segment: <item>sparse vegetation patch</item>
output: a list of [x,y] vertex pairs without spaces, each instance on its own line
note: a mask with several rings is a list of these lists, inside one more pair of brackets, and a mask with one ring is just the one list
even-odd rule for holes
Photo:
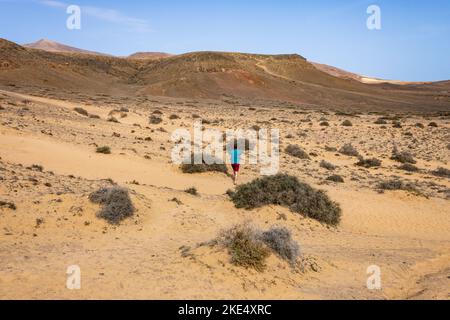
[[100,146],[102,147],[97,147],[96,152],[98,153],[107,154],[111,154],[111,150],[109,146]]
[[309,155],[300,147],[297,145],[290,145],[286,147],[285,152],[290,155],[297,158],[302,159],[310,159]]
[[339,151],[339,153],[349,156],[358,156],[359,154],[359,153],[355,147],[350,143],[346,143]]
[[329,198],[323,191],[315,189],[305,183],[301,182],[295,177],[284,174],[278,174],[278,175],[259,178],[249,183],[238,186],[236,192],[228,193],[237,208],[253,209],[272,204],[284,206],[293,211],[327,224],[336,225],[340,223],[341,210],[339,204],[332,201]]
[[365,168],[379,167],[382,163],[382,161],[376,158],[372,158],[364,159],[363,157],[359,157],[359,161],[355,164],[358,166],[361,166]]
[[398,147],[394,147],[391,158],[391,160],[394,160],[398,162],[403,163],[416,164],[416,162],[412,154],[408,151],[400,151],[396,148]]
[[106,220],[112,224],[119,224],[123,220],[133,215],[135,210],[127,189],[117,186],[109,188],[102,188],[94,192],[89,195],[89,200],[94,203],[102,205],[102,209],[97,213],[97,216]]
[[192,153],[189,163],[185,163],[181,165],[181,169],[183,173],[194,174],[194,173],[215,172],[227,173],[228,171],[227,166],[224,164],[216,163],[219,161],[212,161],[215,162],[211,164],[207,164],[204,159],[203,157],[202,159],[202,163],[200,164],[195,164],[194,162],[195,158],[193,154]]

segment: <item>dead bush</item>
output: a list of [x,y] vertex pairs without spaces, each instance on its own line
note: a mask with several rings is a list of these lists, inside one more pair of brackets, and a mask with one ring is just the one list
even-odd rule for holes
[[328,181],[330,181],[338,183],[344,183],[344,180],[342,176],[338,175],[332,175],[328,177],[325,179]]
[[89,115],[89,113],[84,109],[80,107],[76,107],[75,106],[74,111],[81,115],[88,117]]
[[432,172],[432,174],[439,177],[443,177],[450,178],[450,170],[442,167],[440,167],[438,168]]
[[395,146],[392,153],[391,160],[393,160],[402,163],[416,164],[416,162],[412,154],[408,151],[399,151],[396,146]]
[[133,215],[135,210],[127,189],[117,186],[109,188],[102,188],[94,192],[89,195],[89,200],[94,203],[102,205],[101,210],[97,214],[97,216],[106,220],[112,224],[119,224],[123,220]]
[[323,159],[320,163],[320,167],[324,168],[330,171],[332,171],[336,169],[336,166],[332,164],[331,163],[324,160]]
[[149,118],[149,123],[152,124],[156,125],[161,123],[163,121],[160,117],[153,115],[152,114]]
[[341,125],[344,126],[349,127],[353,126],[352,122],[349,120],[344,120]]
[[261,238],[265,244],[278,254],[281,258],[287,261],[292,264],[294,264],[300,254],[300,250],[299,246],[297,242],[293,240],[290,232],[287,228],[283,227],[273,227],[268,230],[262,233]]
[[107,154],[111,154],[111,150],[109,146],[104,146],[100,147],[97,147],[96,152],[98,153]]
[[359,157],[359,161],[355,164],[358,166],[361,166],[365,168],[379,167],[382,163],[382,161],[376,158],[374,158],[364,159],[363,157]]
[[339,151],[339,153],[349,156],[358,156],[359,154],[359,153],[355,147],[350,143],[346,143]]
[[0,208],[4,207],[12,210],[16,210],[17,209],[16,205],[12,202],[11,202],[0,200]]
[[405,163],[401,165],[397,168],[404,171],[413,172],[418,172],[419,170],[419,168],[412,164],[408,163]]
[[200,164],[195,164],[194,160],[195,160],[194,154],[192,154],[190,160],[189,158],[189,163],[184,163],[181,165],[181,169],[183,173],[194,174],[194,173],[215,172],[228,173],[228,170],[226,165],[222,163],[223,164],[219,163],[219,159],[215,159],[212,164],[207,164],[204,159],[202,154],[202,163]]
[[300,147],[297,145],[290,145],[286,147],[285,152],[290,155],[297,158],[302,159],[310,159],[309,155]]
[[228,230],[222,232],[219,238],[219,243],[223,246],[227,248],[231,258],[231,263],[235,265],[247,268],[252,268],[260,272],[264,271],[266,267],[265,259],[271,254],[269,250],[259,236],[259,232],[252,227],[246,224],[236,226]]

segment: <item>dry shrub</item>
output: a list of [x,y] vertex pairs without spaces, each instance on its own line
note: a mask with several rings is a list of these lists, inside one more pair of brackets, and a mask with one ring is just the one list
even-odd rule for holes
[[300,248],[297,242],[293,240],[290,232],[287,228],[283,227],[273,227],[270,229],[262,233],[261,237],[265,244],[278,254],[281,258],[293,264],[294,264],[300,254]]
[[344,126],[350,127],[353,126],[352,122],[350,120],[347,120],[343,121],[341,125]]
[[439,168],[433,171],[432,174],[439,177],[443,177],[450,178],[450,170],[442,167],[439,167]]
[[377,167],[381,166],[382,162],[382,161],[376,158],[374,158],[364,159],[363,157],[359,157],[359,161],[355,164],[358,166],[361,166],[365,168]]
[[102,188],[94,192],[89,195],[89,200],[94,203],[101,204],[102,208],[97,214],[97,216],[106,220],[112,224],[119,224],[123,220],[133,215],[135,210],[127,189],[117,186],[109,188]]
[[328,177],[327,176],[326,180],[338,183],[344,183],[344,180],[342,176],[338,175],[332,175]]
[[181,169],[183,173],[187,173],[191,174],[198,173],[211,172],[215,172],[228,173],[228,169],[226,165],[222,163],[216,163],[220,161],[218,160],[220,159],[215,159],[213,164],[207,164],[204,159],[203,157],[202,159],[202,163],[200,164],[195,164],[194,161],[194,154],[192,154],[189,163],[185,163],[181,165]]
[[387,121],[386,120],[382,118],[378,118],[374,123],[379,125],[383,125],[387,124]]
[[393,160],[402,163],[416,164],[416,162],[412,154],[408,151],[399,151],[396,146],[395,146],[392,153],[391,160]]
[[359,153],[355,147],[350,143],[346,143],[339,151],[339,153],[349,156],[358,156],[359,154]]
[[84,109],[80,107],[76,107],[75,106],[74,111],[81,115],[88,117],[89,115],[89,113]]
[[17,208],[15,204],[11,202],[0,200],[0,208],[4,207],[7,208],[11,209],[12,210],[16,210]]
[[378,184],[378,189],[383,190],[399,190],[410,191],[416,193],[418,193],[416,186],[410,183],[406,183],[398,179],[390,179],[392,180],[383,181]]
[[198,192],[196,188],[194,187],[192,187],[185,190],[186,194],[187,193],[195,196],[198,195]]
[[286,147],[285,152],[290,155],[297,158],[302,159],[310,159],[309,155],[301,148],[297,145],[290,145]]
[[403,164],[398,167],[398,169],[410,172],[418,172],[419,170],[419,168],[412,164],[408,163],[405,163]]
[[284,174],[279,174],[256,179],[249,183],[238,186],[235,192],[230,192],[229,195],[237,208],[253,209],[272,204],[284,206],[293,211],[327,224],[336,225],[340,223],[341,210],[339,204],[332,201],[329,198],[323,191],[315,189],[305,183],[301,182],[295,177]]
[[265,260],[269,256],[271,251],[277,254],[280,258],[286,260],[293,266],[300,254],[300,248],[297,242],[293,240],[290,231],[284,227],[273,227],[264,232],[249,224],[245,223],[221,232],[217,242],[224,247],[228,249],[233,264],[247,268],[252,268],[260,272],[264,270],[266,266]]
[[149,118],[149,123],[152,124],[159,124],[163,121],[160,117],[153,115],[152,114]]
[[328,170],[332,171],[336,169],[336,166],[332,164],[331,163],[324,160],[323,159],[320,163],[320,167],[324,168]]
[[97,147],[96,152],[98,153],[107,154],[111,154],[111,150],[109,146],[104,146],[100,147]]
[[260,272],[264,271],[266,267],[265,259],[270,255],[270,251],[265,245],[263,241],[259,238],[258,233],[254,228],[246,224],[236,226],[228,230],[222,232],[220,236],[219,241],[223,246],[227,248],[231,258],[231,263],[235,265],[247,268],[252,268]]

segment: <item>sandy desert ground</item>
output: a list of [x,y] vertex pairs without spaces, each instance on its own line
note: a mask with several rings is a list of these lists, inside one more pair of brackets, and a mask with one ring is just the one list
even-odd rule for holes
[[[384,114],[357,113],[349,114],[295,109],[289,107],[249,106],[221,102],[195,101],[165,98],[129,100],[104,95],[99,97],[37,92],[23,93],[1,90],[0,95],[0,240],[0,299],[111,299],[448,299],[450,295],[450,180],[433,174],[438,167],[449,169],[450,120],[448,116],[404,114],[386,121],[385,126],[373,123]],[[176,128],[192,128],[196,114],[208,122],[205,126],[222,130],[258,126],[280,128],[282,137],[281,170],[324,191],[342,207],[342,223],[336,227],[330,227],[278,206],[268,206],[253,210],[236,209],[225,192],[234,187],[230,177],[221,173],[185,174],[170,161],[171,133]],[[214,239],[221,230],[247,221],[264,229],[275,225],[288,227],[301,248],[304,269],[294,268],[273,254],[269,257],[267,269],[261,272],[232,265],[225,249],[198,245]],[[99,188],[115,183],[128,188],[137,213],[116,227],[95,216],[100,207],[90,202],[87,195]],[[383,161],[381,167],[367,168],[356,166],[357,158],[340,154],[336,150],[350,141],[365,158],[376,157]],[[409,150],[414,154],[419,172],[399,170],[399,163],[390,159],[394,144],[401,150]],[[67,290],[66,285],[66,268],[71,265],[79,265],[82,273],[82,290]],[[415,190],[378,191],[377,184],[394,177],[415,185]],[[382,290],[368,290],[366,268],[371,265],[379,265],[382,272]],[[296,159],[282,151],[289,144],[299,144],[310,156],[309,160]],[[248,182],[259,176],[259,166],[244,165],[240,183]],[[162,111],[163,123],[150,125],[147,118],[156,110]],[[111,111],[126,107],[129,111],[115,112],[118,123],[107,121]],[[344,177],[344,183],[336,183],[325,179],[333,173]],[[96,154],[96,146],[110,146],[112,154]],[[332,163],[337,168],[331,171],[319,166],[322,159]],[[76,106],[99,118],[86,117],[74,111]],[[183,191],[190,187],[198,188],[197,197]],[[343,120],[350,120],[353,126],[341,126]],[[392,121],[400,121],[401,127],[393,128]],[[173,114],[179,115],[179,119],[168,119]],[[427,126],[434,121],[438,127]]]

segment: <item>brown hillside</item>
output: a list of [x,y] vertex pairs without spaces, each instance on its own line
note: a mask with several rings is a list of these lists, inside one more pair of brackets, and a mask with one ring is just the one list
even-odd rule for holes
[[156,60],[134,59],[72,53],[56,53],[26,48],[5,40],[0,40],[0,86],[37,86],[45,88],[67,89],[80,92],[90,92],[131,95],[155,95],[184,98],[202,98],[219,99],[225,96],[231,96],[242,99],[262,99],[270,101],[289,101],[297,104],[312,105],[322,108],[354,109],[363,110],[430,111],[445,110],[450,109],[450,96],[448,83],[401,85],[387,84],[364,84],[354,80],[337,78],[319,70],[300,55],[265,55],[217,52],[203,52],[189,53]]
[[172,56],[172,54],[161,52],[136,52],[136,53],[129,55],[128,58],[133,59],[144,59],[144,60],[148,59],[152,60],[153,59],[159,59],[166,58]]

